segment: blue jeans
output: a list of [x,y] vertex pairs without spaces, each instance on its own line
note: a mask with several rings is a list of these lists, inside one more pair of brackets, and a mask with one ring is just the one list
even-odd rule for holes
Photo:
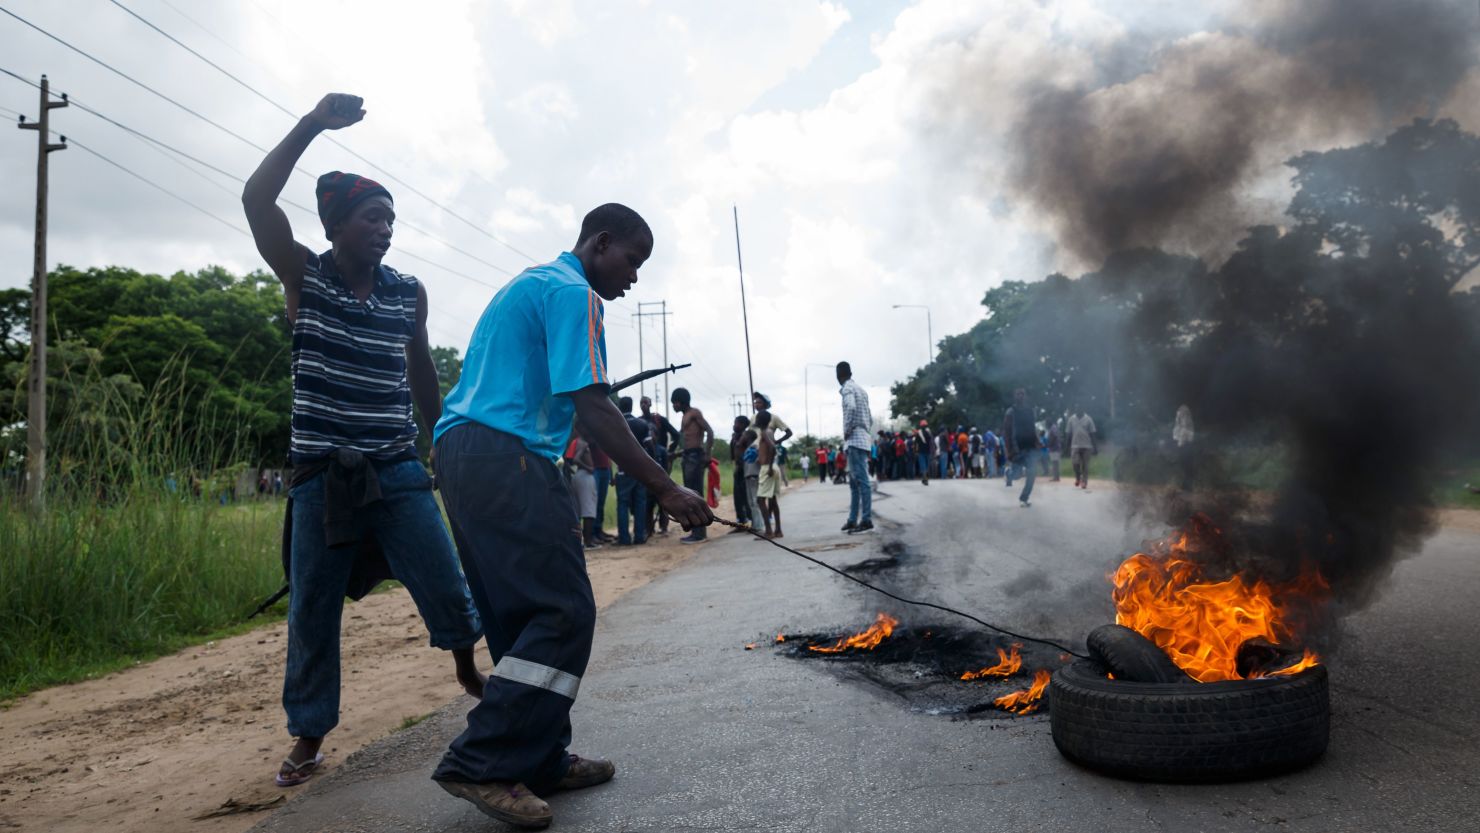
[[871,523],[871,484],[867,474],[867,463],[869,456],[869,450],[861,448],[849,447],[847,451],[847,459],[850,493],[850,509],[848,519],[848,523]]
[[916,453],[916,466],[918,474],[923,479],[928,480],[929,474],[929,458],[927,454],[923,453]]
[[[295,737],[323,738],[338,724],[340,691],[340,625],[347,583],[358,549],[354,545],[332,549],[326,545],[323,524],[325,475],[321,474],[292,488],[293,516],[287,658],[283,695],[289,733]],[[356,510],[354,521],[360,529],[375,536],[397,580],[406,586],[427,628],[432,646],[448,650],[474,647],[482,635],[480,620],[431,489],[431,481],[419,460],[391,464],[378,471],[383,500]]]
[[1021,472],[1024,479],[1024,485],[1019,497],[1020,502],[1029,501],[1035,480],[1036,464],[1039,456],[1037,451],[1020,451],[1012,460],[1007,475],[1007,485],[1010,486],[1014,472]]
[[596,495],[597,501],[594,527],[597,533],[603,532],[604,515],[608,492],[609,488],[613,481],[612,469],[610,467],[604,468],[597,467],[594,473],[596,488]]
[[[645,528],[647,491],[633,476],[618,471],[615,477],[615,483],[617,499],[616,517],[618,540],[620,544],[645,543],[647,536]],[[628,524],[629,514],[632,520],[632,530],[629,536]]]

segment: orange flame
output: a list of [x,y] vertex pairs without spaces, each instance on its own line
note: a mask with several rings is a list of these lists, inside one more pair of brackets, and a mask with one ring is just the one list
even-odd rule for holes
[[1022,665],[1022,661],[1020,653],[1021,643],[1013,643],[1010,654],[1000,648],[996,649],[1000,662],[990,667],[985,667],[977,671],[969,671],[962,674],[960,680],[974,680],[989,677],[1008,677],[1020,670]]
[[783,643],[787,640],[783,634],[778,633],[775,640],[776,643]]
[[892,634],[898,620],[884,613],[879,613],[874,624],[864,631],[849,637],[840,638],[837,642],[829,646],[808,645],[808,650],[825,653],[838,653],[855,648],[865,650],[871,650]]
[[1318,664],[1319,664],[1319,657],[1308,649],[1305,649],[1303,657],[1300,661],[1285,668],[1266,673],[1255,673],[1253,677],[1268,676],[1279,676],[1292,675],[1298,673]]
[[[1251,581],[1236,575],[1220,582],[1204,578],[1202,565],[1189,556],[1189,535],[1185,531],[1152,547],[1153,554],[1138,553],[1125,560],[1112,576],[1117,623],[1136,630],[1162,648],[1176,664],[1200,682],[1242,679],[1236,670],[1237,650],[1247,640],[1258,637],[1276,645],[1299,641],[1292,622],[1295,602],[1323,602],[1329,586],[1313,568],[1288,583],[1272,584],[1261,578]],[[1300,664],[1276,673],[1289,674],[1318,663],[1320,658],[1308,651]],[[1195,534],[1220,535],[1210,524],[1194,522]]]
[[994,704],[1012,713],[1022,715],[1030,713],[1036,710],[1040,704],[1042,696],[1051,679],[1050,672],[1044,668],[1035,672],[1033,682],[1029,688],[1005,695],[994,700]]

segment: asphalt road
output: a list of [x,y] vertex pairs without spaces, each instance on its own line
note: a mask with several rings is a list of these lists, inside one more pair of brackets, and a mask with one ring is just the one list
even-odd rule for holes
[[[900,606],[747,536],[720,535],[684,567],[625,597],[602,615],[592,663],[573,711],[576,752],[614,758],[619,774],[609,785],[554,797],[555,829],[573,831],[1017,831],[1038,830],[1157,831],[1472,831],[1480,829],[1480,704],[1480,605],[1480,535],[1444,530],[1418,555],[1400,564],[1378,603],[1350,617],[1341,650],[1328,661],[1332,676],[1333,737],[1326,757],[1308,770],[1273,779],[1215,786],[1174,786],[1113,780],[1079,768],[1058,756],[1045,716],[1011,717],[968,709],[1019,683],[980,686],[910,675],[909,668],[792,657],[774,634],[835,634],[860,629],[884,609],[901,618],[900,639],[955,634],[967,651],[991,647],[988,636],[944,615]],[[961,607],[998,624],[1080,645],[1087,630],[1112,618],[1106,575],[1152,529],[1128,526],[1115,489],[1077,492],[1067,484],[1040,483],[1032,508],[1022,510],[1000,481],[886,484],[875,506],[883,530],[853,539],[838,533],[848,497],[844,486],[808,486],[783,497],[788,543],[840,567],[880,557],[867,574],[899,593]],[[446,743],[462,729],[465,703],[454,703],[427,721],[372,746],[254,829],[261,831],[478,831],[506,829],[427,780]],[[1029,665],[1057,663],[1057,651],[1028,651]]]

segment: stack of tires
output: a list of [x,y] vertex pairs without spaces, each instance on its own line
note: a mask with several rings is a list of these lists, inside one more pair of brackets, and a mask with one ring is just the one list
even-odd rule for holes
[[1077,661],[1055,673],[1050,686],[1052,736],[1060,752],[1071,761],[1111,775],[1136,779],[1178,782],[1212,782],[1261,777],[1287,772],[1312,763],[1326,751],[1329,731],[1329,689],[1326,668],[1318,665],[1292,675],[1207,683],[1193,681],[1154,643],[1129,628],[1111,624],[1092,631],[1088,643],[1092,659]]

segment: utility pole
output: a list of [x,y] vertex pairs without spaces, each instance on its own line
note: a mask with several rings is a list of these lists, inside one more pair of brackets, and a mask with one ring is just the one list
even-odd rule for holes
[[49,142],[49,111],[53,109],[67,106],[67,97],[64,93],[59,102],[50,101],[48,78],[44,74],[40,80],[39,122],[27,123],[22,115],[18,128],[38,131],[38,147],[34,257],[31,308],[27,432],[28,437],[26,493],[28,501],[34,510],[44,509],[44,491],[46,436],[47,265],[46,256],[48,173],[48,160],[50,152],[65,149],[65,135],[58,144]]
[[743,272],[743,262],[738,224],[738,210],[737,206],[732,205],[737,251],[737,263],[741,293],[742,311],[746,349],[748,381],[750,398],[753,401],[755,388],[753,380],[753,375],[748,327],[748,313],[745,296],[745,288]]
[[[642,343],[643,319],[647,317],[660,317],[663,324],[663,368],[668,366],[666,331],[667,318],[670,314],[666,309],[666,300],[654,302],[637,302],[638,312],[632,315],[638,322],[639,344],[639,372],[646,369],[643,363],[643,350]],[[671,395],[668,386],[668,379],[671,374],[665,374],[664,379],[665,393],[662,410],[666,414]],[[643,307],[660,307],[660,311],[654,312],[644,312]],[[655,382],[655,395],[657,386]]]

